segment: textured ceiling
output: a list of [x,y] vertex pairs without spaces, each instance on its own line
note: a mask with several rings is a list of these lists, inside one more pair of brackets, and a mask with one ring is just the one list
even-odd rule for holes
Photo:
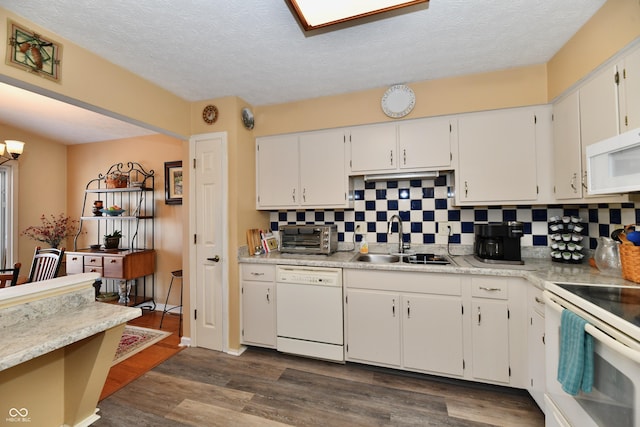
[[542,63],[548,61],[585,22],[604,4],[605,0],[485,0],[431,0],[427,7],[413,8],[411,13],[399,13],[331,31],[304,34],[284,0],[205,0],[181,1],[169,0],[107,1],[87,0],[82,2],[67,0],[0,0],[1,6],[127,69],[189,101],[195,101],[228,96],[238,96],[254,106],[266,105],[406,83]]

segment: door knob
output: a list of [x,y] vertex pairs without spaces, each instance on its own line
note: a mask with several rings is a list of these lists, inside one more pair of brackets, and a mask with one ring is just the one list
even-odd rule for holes
[[217,255],[212,258],[207,258],[208,261],[217,262],[221,261],[220,260],[219,256]]

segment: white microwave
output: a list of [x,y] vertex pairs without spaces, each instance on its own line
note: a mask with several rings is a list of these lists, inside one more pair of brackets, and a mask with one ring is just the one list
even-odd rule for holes
[[590,194],[626,193],[640,191],[640,128],[638,128],[591,145],[586,147],[587,165],[588,189]]

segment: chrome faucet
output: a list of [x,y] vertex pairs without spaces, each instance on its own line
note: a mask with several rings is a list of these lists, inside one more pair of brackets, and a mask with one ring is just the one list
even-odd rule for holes
[[403,252],[404,254],[403,235],[403,227],[401,218],[397,215],[394,215],[389,219],[388,224],[388,235],[392,235],[392,224],[395,218],[396,220],[397,218],[398,226],[398,236],[399,234],[398,243],[398,253],[402,254]]

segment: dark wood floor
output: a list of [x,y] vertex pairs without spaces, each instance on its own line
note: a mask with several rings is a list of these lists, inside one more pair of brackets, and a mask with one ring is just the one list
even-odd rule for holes
[[269,350],[251,348],[239,356],[197,348],[187,348],[133,381],[99,403],[101,419],[94,426],[280,426],[284,425],[311,426],[544,426],[544,416],[527,393],[504,388],[454,381],[444,381],[431,377],[375,368],[354,364],[344,365],[285,355]]

